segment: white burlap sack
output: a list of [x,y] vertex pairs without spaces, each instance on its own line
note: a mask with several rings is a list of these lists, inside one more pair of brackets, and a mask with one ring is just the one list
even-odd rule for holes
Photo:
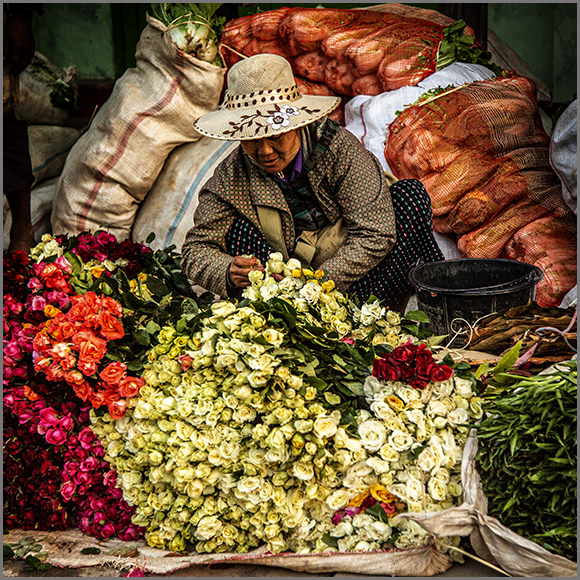
[[355,96],[345,105],[345,114],[346,128],[356,136],[365,148],[373,153],[379,160],[386,171],[392,172],[385,159],[384,149],[389,133],[388,126],[395,120],[397,111],[401,111],[407,106],[413,103],[427,91],[438,87],[459,86],[481,80],[487,80],[495,76],[492,71],[480,65],[464,63],[455,63],[429,76],[413,87],[403,87],[393,91],[389,91],[373,97],[364,95]]
[[46,179],[55,177],[61,174],[67,157],[72,147],[81,135],[81,131],[70,127],[63,127],[55,125],[30,125],[28,129],[29,147],[32,165],[32,170],[34,178],[33,187]]
[[224,80],[225,69],[197,59],[176,49],[162,23],[148,16],[148,25],[142,33],[136,52],[137,66],[126,71],[116,83],[111,96],[96,115],[89,129],[74,146],[67,159],[56,193],[52,224],[54,233],[76,233],[87,230],[106,229],[121,239],[129,238],[138,206],[142,202],[161,170],[169,153],[177,146],[201,138],[191,125],[199,116],[217,108]]
[[563,557],[551,553],[539,545],[519,535],[501,524],[497,519],[487,515],[487,500],[481,488],[480,477],[476,469],[477,439],[471,434],[465,446],[462,464],[463,505],[433,514],[407,514],[400,516],[411,519],[436,536],[470,536],[471,543],[476,553],[487,562],[500,567],[512,576],[523,577],[537,576],[552,577],[577,577],[577,564]]
[[196,142],[184,144],[174,149],[169,155],[161,172],[137,212],[130,239],[144,244],[151,231],[157,236],[149,246],[154,249],[162,249],[174,244],[179,252],[189,230],[193,225],[193,215],[198,203],[198,194],[205,182],[212,176],[217,165],[224,159],[238,146],[237,142],[218,140],[204,136]]
[[50,95],[54,88],[54,81],[58,79],[70,85],[74,82],[78,74],[76,68],[73,66],[62,69],[56,66],[40,53],[36,52],[31,62],[19,77],[19,92],[18,103],[15,109],[15,114],[18,119],[34,124],[49,125],[64,125],[70,117],[70,110],[55,106],[51,101]]
[[[88,566],[112,565],[118,568],[137,568],[153,574],[166,574],[195,565],[226,563],[277,567],[314,574],[351,573],[364,575],[426,577],[442,573],[449,569],[453,563],[450,557],[442,553],[431,543],[423,547],[376,552],[306,554],[282,554],[272,555],[262,547],[244,555],[235,553],[190,555],[179,555],[173,552],[149,547],[144,541],[126,543],[119,540],[97,540],[76,530],[51,532],[13,530],[3,536],[3,543],[15,543],[24,538],[33,537],[48,553],[47,562],[57,567],[78,568]],[[102,552],[96,555],[80,553],[83,548],[98,546]],[[128,546],[133,549],[130,557],[120,555],[128,552]]]
[[562,194],[565,202],[576,215],[577,211],[577,100],[574,100],[562,114],[557,121],[551,137],[549,152],[550,158],[550,164],[560,179],[562,186]]
[[[46,180],[32,189],[31,194],[31,220],[33,228],[35,242],[39,243],[43,234],[51,232],[51,217],[54,195],[58,181],[58,177]],[[10,241],[10,230],[12,223],[12,217],[6,197],[4,195],[3,206],[3,247],[7,248]]]

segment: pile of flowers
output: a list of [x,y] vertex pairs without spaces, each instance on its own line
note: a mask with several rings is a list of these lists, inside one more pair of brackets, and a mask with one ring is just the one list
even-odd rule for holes
[[46,235],[28,256],[20,252],[4,258],[4,459],[5,487],[4,520],[6,528],[41,529],[63,529],[74,524],[95,537],[106,538],[114,535],[127,540],[141,537],[144,531],[130,521],[134,511],[122,498],[122,493],[116,484],[116,474],[104,458],[104,449],[90,427],[89,409],[120,419],[124,414],[127,400],[136,395],[143,382],[139,375],[143,365],[142,360],[162,323],[182,313],[184,307],[196,307],[195,300],[183,296],[188,289],[171,248],[155,253],[145,246],[127,241],[118,242],[111,234],[99,232],[71,237]]
[[[145,529],[149,545],[176,551],[193,548],[198,552],[244,552],[264,544],[273,552],[291,550],[298,553],[399,548],[423,544],[428,534],[413,522],[397,517],[402,511],[438,511],[458,504],[462,496],[459,471],[468,418],[482,416],[472,382],[455,375],[450,367],[435,361],[425,343],[418,343],[418,325],[382,307],[373,299],[361,308],[335,289],[322,272],[301,269],[292,261],[284,263],[274,254],[263,271],[250,274],[251,285],[238,305],[223,301],[212,304],[209,312],[183,315],[176,324],[166,324],[157,335],[158,343],[149,350],[142,378],[145,382],[136,396],[128,399],[125,416],[117,421],[109,414],[90,410],[91,425],[103,444],[106,459],[114,466],[126,502],[136,508],[132,521]],[[394,367],[400,368],[397,376],[389,374]],[[373,362],[379,349],[383,357]]]

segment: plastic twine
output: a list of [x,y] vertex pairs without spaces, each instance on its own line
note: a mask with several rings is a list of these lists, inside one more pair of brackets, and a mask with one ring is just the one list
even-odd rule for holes
[[535,330],[534,333],[540,335],[547,332],[552,332],[557,334],[561,336],[567,345],[572,351],[577,352],[577,349],[572,346],[565,335],[565,333],[569,332],[573,326],[576,321],[577,317],[577,306],[575,312],[569,325],[563,332],[558,329],[553,327],[542,327]]

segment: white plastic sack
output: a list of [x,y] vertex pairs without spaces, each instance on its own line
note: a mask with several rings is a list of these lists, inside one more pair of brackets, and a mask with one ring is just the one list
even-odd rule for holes
[[[51,217],[54,195],[59,177],[55,177],[44,181],[40,184],[32,189],[31,194],[31,218],[34,234],[35,243],[39,243],[43,234],[47,233],[51,233]],[[10,241],[10,230],[12,223],[12,217],[6,197],[4,195],[3,206],[3,247],[8,248]]]
[[154,232],[156,237],[149,246],[154,249],[162,249],[174,244],[179,252],[189,230],[193,225],[193,215],[198,203],[198,194],[203,185],[213,174],[216,167],[238,146],[237,142],[218,140],[204,136],[196,142],[184,144],[174,149],[169,155],[161,172],[137,212],[131,235],[131,239],[135,242],[145,243],[149,233]]
[[470,536],[470,541],[477,555],[492,565],[498,566],[513,576],[520,577],[540,576],[549,577],[577,577],[577,564],[561,556],[553,554],[537,544],[519,535],[501,524],[497,519],[487,515],[487,499],[483,493],[476,467],[475,459],[478,446],[475,436],[469,436],[463,454],[461,477],[464,501],[462,505],[444,511],[431,514],[410,513],[398,516],[411,519],[436,536]]
[[171,41],[165,25],[148,15],[148,25],[142,33],[136,52],[137,66],[126,71],[116,83],[112,95],[98,112],[89,129],[74,146],[67,159],[56,193],[52,224],[54,234],[106,229],[120,239],[129,238],[139,204],[143,201],[161,170],[169,153],[179,145],[197,140],[201,137],[193,128],[193,122],[200,116],[217,108],[225,75],[225,69],[197,59],[178,50]]
[[61,69],[52,63],[41,53],[36,52],[31,62],[19,77],[19,92],[18,103],[15,109],[15,114],[18,119],[34,124],[49,125],[64,125],[70,117],[70,111],[64,108],[55,106],[51,101],[50,95],[53,90],[55,80],[58,79],[70,85],[74,82],[78,73],[74,66]]
[[46,179],[55,177],[60,175],[62,171],[69,152],[81,135],[81,131],[75,128],[52,125],[30,125],[28,129],[29,147],[32,165],[32,171],[34,178],[33,187]]
[[455,63],[429,76],[413,87],[403,87],[393,91],[389,91],[373,97],[364,95],[354,97],[345,105],[345,114],[346,128],[356,136],[365,148],[373,153],[379,160],[385,170],[393,173],[386,162],[384,152],[385,143],[388,138],[388,126],[396,119],[396,112],[415,102],[422,95],[427,91],[438,87],[459,86],[481,80],[485,80],[496,77],[492,71],[481,65],[462,63]]
[[562,194],[565,202],[576,215],[577,211],[577,100],[574,100],[564,112],[557,121],[551,137],[549,153],[550,157],[550,164],[558,176],[562,184]]

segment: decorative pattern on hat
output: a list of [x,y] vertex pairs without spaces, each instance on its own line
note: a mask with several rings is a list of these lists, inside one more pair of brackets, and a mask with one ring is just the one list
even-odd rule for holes
[[303,106],[299,108],[286,105],[281,107],[276,103],[272,109],[268,110],[265,114],[258,110],[254,114],[248,115],[241,115],[241,121],[237,123],[230,121],[231,130],[226,130],[222,133],[234,139],[237,133],[241,133],[246,128],[255,126],[255,136],[259,133],[261,129],[269,127],[260,121],[265,120],[273,131],[277,131],[289,125],[291,116],[297,116],[303,111],[308,114],[315,114],[321,111],[318,109],[312,109],[306,106]]

